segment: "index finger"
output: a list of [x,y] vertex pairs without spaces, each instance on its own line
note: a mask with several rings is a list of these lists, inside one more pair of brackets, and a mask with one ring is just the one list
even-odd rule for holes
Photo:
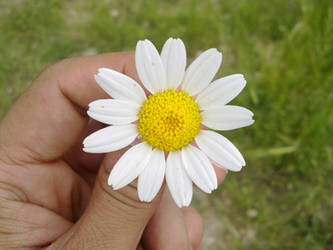
[[137,80],[134,58],[133,52],[121,52],[78,58],[66,59],[49,67],[45,70],[37,77],[32,85],[16,102],[0,124],[0,152],[4,151],[6,156],[12,159],[19,160],[23,162],[39,162],[52,161],[62,156],[75,142],[86,125],[88,120],[85,111],[91,101],[107,97],[106,93],[97,85],[93,77],[99,68],[104,67],[113,69],[129,76]]

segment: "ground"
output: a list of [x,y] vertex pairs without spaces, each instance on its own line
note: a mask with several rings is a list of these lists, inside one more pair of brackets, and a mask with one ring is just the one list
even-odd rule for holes
[[229,173],[227,180],[210,196],[197,192],[194,203],[204,216],[206,223],[206,232],[201,249],[333,249],[333,197],[331,192],[333,185],[333,2],[329,0],[208,0],[204,1],[194,0],[109,1],[77,0],[67,1],[57,0],[0,0],[0,118],[4,115],[11,105],[44,67],[64,58],[114,51],[133,50],[137,40],[147,38],[152,40],[159,49],[168,37],[181,37],[186,44],[188,56],[191,60],[203,50],[215,47],[223,52],[223,63],[217,77],[235,73],[244,73],[248,83],[244,91],[231,103],[247,107],[254,112],[256,123],[250,127],[224,133],[243,153],[248,165],[239,173]]

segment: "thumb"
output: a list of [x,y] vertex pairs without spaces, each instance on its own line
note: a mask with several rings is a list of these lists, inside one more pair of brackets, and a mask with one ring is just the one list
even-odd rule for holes
[[99,170],[90,202],[86,210],[82,216],[72,229],[53,244],[61,249],[112,249],[117,250],[136,249],[143,233],[145,227],[152,216],[159,203],[161,191],[152,202],[148,203],[139,201],[136,187],[136,183],[134,182],[118,190],[114,190],[111,186],[108,186],[107,182],[112,166],[117,162],[121,155],[116,154],[108,154],[105,158]]

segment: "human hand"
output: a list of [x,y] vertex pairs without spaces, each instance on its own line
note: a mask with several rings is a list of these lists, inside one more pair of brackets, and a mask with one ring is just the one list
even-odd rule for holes
[[[107,98],[106,94],[95,82],[93,76],[99,67],[107,67],[121,72],[140,82],[137,76],[134,61],[134,53],[124,52],[79,58],[67,59],[49,67],[39,75],[31,86],[19,99],[1,122],[0,129],[0,249],[37,249],[41,248],[60,249],[136,249],[141,240],[144,249],[184,249],[197,248],[202,237],[203,227],[202,219],[196,210],[190,207],[180,209],[174,203],[167,190],[162,189],[155,199],[150,203],[143,203],[138,200],[135,183],[116,191],[107,185],[107,178],[112,167],[128,148],[105,155],[95,155],[82,152],[82,140],[93,131],[99,129],[102,125],[89,119],[86,113],[89,103],[97,99]],[[220,183],[227,173],[220,168],[215,168]]]

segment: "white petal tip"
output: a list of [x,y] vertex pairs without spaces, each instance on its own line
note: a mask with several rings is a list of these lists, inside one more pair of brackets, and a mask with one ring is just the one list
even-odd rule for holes
[[106,71],[110,71],[110,69],[109,68],[101,67],[103,68],[99,68],[98,71],[100,73],[104,71],[105,72]]
[[242,169],[242,167],[238,168],[231,170],[235,172],[240,172]]
[[222,53],[216,48],[210,48],[212,49],[208,49],[212,52],[210,53],[215,53],[216,55],[214,56],[222,57]]
[[181,204],[177,202],[175,202],[176,206],[180,208],[186,207],[186,205],[185,204]]
[[152,202],[153,199],[145,198],[140,198],[139,196],[139,200],[142,202],[144,202],[148,203]]
[[153,201],[156,195],[156,194],[152,196],[150,195],[149,195],[145,194],[147,195],[139,194],[138,195],[140,201],[149,203]]
[[89,137],[87,137],[83,140],[82,144],[86,147],[87,142],[87,138]]
[[93,147],[89,147],[85,145],[84,146],[82,150],[83,151],[87,153],[101,154],[111,152],[109,151],[102,151],[97,149]]
[[117,183],[111,178],[109,178],[108,183],[108,185],[112,187],[113,190],[117,190],[121,188],[118,184],[117,186]]
[[101,75],[100,77],[98,74],[95,74],[94,77],[95,81],[99,84],[97,85],[103,84],[101,83],[102,81]]
[[215,52],[217,56],[222,57],[222,52],[220,52],[217,48],[213,48],[214,54]]
[[111,169],[111,172],[108,178],[108,182],[107,182],[110,187],[111,185],[114,190],[115,188],[115,184],[116,184],[114,180],[114,173]]
[[218,167],[224,169],[228,172],[229,171],[236,172],[240,172],[242,170],[243,166],[243,165],[240,164],[238,165],[233,164],[229,166],[221,166],[217,164]]
[[86,112],[89,117],[91,117],[92,111],[91,113],[90,109],[88,109],[87,112]]
[[113,187],[113,185],[111,175],[110,175],[108,179],[108,185]]

